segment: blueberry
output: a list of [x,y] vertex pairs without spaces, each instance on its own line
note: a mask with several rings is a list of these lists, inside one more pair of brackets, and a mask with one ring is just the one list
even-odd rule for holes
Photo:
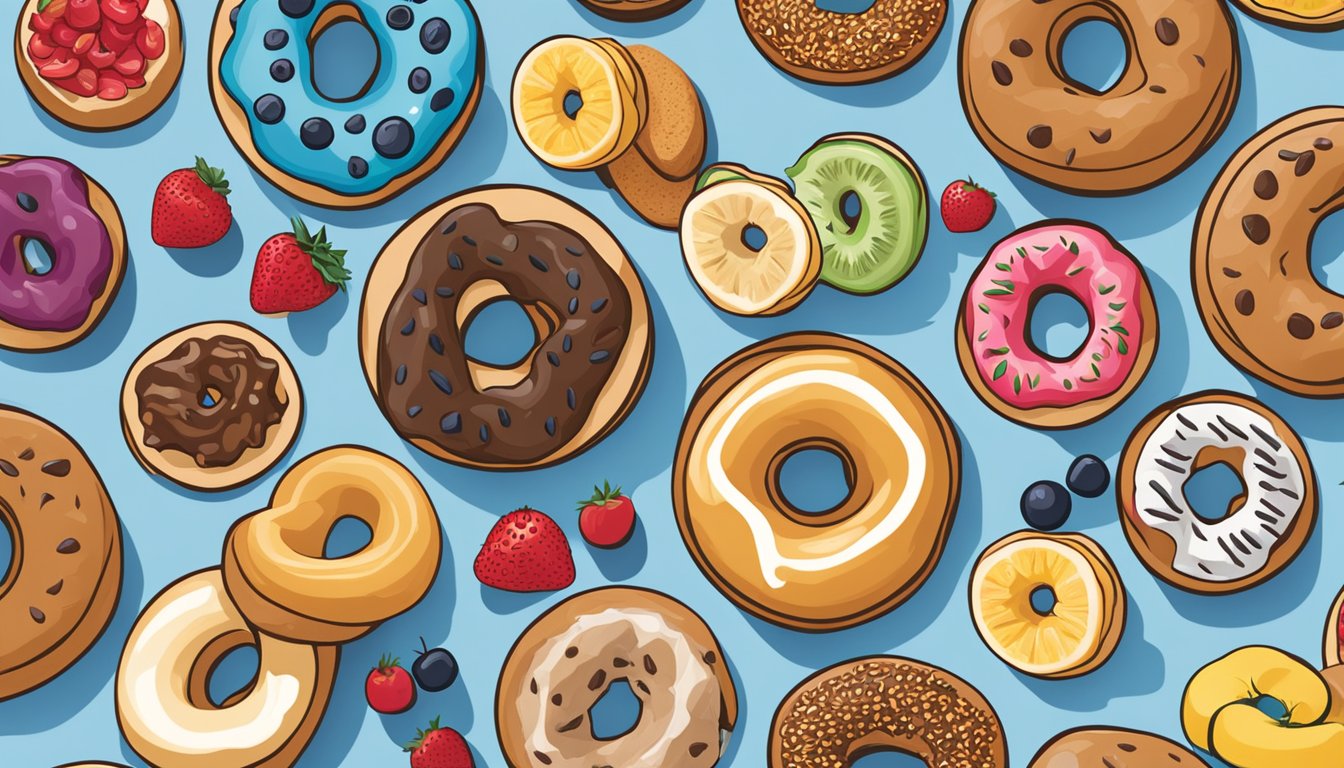
[[232,26],[236,27],[238,18],[241,10],[241,5],[235,7],[230,11],[229,15],[229,19]]
[[410,150],[414,142],[414,131],[411,125],[404,119],[400,117],[391,117],[383,120],[374,128],[373,143],[374,149],[378,154],[390,159],[397,159],[406,155]]
[[404,30],[409,28],[414,22],[414,16],[411,8],[405,5],[396,5],[389,9],[386,15],[386,21],[389,27],[395,30]]
[[425,22],[420,31],[420,41],[424,49],[431,54],[440,54],[447,48],[451,35],[451,28],[444,19],[436,17]]
[[435,112],[441,111],[451,105],[455,99],[455,93],[452,88],[445,87],[437,90],[431,98],[430,105],[431,110]]
[[314,150],[326,149],[334,141],[334,130],[328,121],[319,117],[306,119],[300,129],[300,137],[303,144],[308,148]]
[[418,94],[423,93],[429,88],[431,81],[431,74],[426,68],[420,67],[416,67],[411,72],[408,79],[408,86],[412,92]]
[[281,98],[273,94],[265,94],[257,99],[254,104],[254,113],[261,122],[268,124],[276,124],[283,119],[285,112],[285,104]]
[[1072,504],[1071,496],[1063,486],[1053,481],[1040,481],[1028,487],[1021,497],[1021,511],[1024,519],[1031,527],[1045,531],[1055,530],[1063,525],[1070,515]]
[[1070,490],[1079,495],[1088,498],[1094,498],[1103,494],[1108,488],[1110,481],[1110,473],[1104,462],[1096,456],[1090,455],[1083,455],[1076,459],[1069,468],[1066,481]]
[[288,43],[289,39],[288,32],[282,29],[271,29],[265,33],[263,40],[266,49],[274,51],[284,47]]
[[358,179],[364,178],[367,175],[369,168],[367,161],[363,157],[354,156],[349,159],[348,164],[348,171],[351,177]]
[[353,134],[358,134],[363,132],[366,127],[366,120],[362,114],[357,114],[352,116],[345,122],[344,127],[347,132]]
[[430,692],[438,692],[450,687],[457,679],[459,672],[458,663],[450,652],[442,648],[429,649],[422,638],[422,652],[412,666],[412,673],[418,685],[424,690]]
[[301,18],[309,14],[313,9],[316,0],[279,0],[279,6],[281,11],[287,16],[294,18]]
[[38,207],[38,202],[36,198],[30,194],[23,192],[19,192],[16,197],[16,201],[20,208],[29,213],[33,213],[37,211]]
[[292,62],[284,58],[273,61],[270,67],[270,73],[273,79],[278,82],[287,82],[294,76],[295,70]]

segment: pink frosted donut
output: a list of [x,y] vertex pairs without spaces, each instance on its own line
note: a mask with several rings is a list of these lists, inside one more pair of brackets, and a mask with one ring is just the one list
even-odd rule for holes
[[[1106,231],[1079,221],[1049,220],[1018,230],[995,245],[970,281],[962,303],[957,333],[958,356],[965,377],[986,404],[1013,421],[1041,428],[1064,428],[1086,424],[1103,416],[1126,399],[1148,371],[1157,346],[1158,326],[1154,302],[1143,268]],[[1086,308],[1090,326],[1087,339],[1075,354],[1061,360],[1036,347],[1030,336],[1030,317],[1039,299],[1054,292],[1070,295]]]

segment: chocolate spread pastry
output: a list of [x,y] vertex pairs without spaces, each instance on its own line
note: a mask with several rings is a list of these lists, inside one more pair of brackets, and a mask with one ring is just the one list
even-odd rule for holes
[[264,446],[269,428],[280,422],[288,404],[278,393],[279,363],[262,355],[249,342],[232,337],[221,336],[209,339],[188,339],[164,358],[145,368],[137,378],[135,385],[146,446],[161,451],[176,450],[192,456],[197,465],[204,468],[228,466],[236,462],[246,450]]
[[[445,215],[412,255],[404,280],[383,321],[378,352],[378,392],[386,415],[402,438],[426,440],[455,455],[481,462],[525,464],[546,457],[580,433],[625,345],[632,318],[630,299],[616,272],[578,234],[552,222],[504,222],[490,206],[477,204],[458,207]],[[525,377],[514,386],[497,386],[478,391],[470,375],[458,313],[462,295],[475,283],[488,280],[502,285],[510,298],[554,320],[531,354]]]

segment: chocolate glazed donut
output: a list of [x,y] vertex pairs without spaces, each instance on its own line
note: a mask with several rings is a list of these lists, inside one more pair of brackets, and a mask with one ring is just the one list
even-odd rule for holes
[[1193,240],[1192,275],[1200,315],[1215,344],[1238,367],[1275,386],[1305,397],[1335,397],[1344,395],[1344,298],[1316,282],[1311,266],[1311,238],[1322,220],[1344,207],[1344,107],[1315,107],[1287,116],[1250,139],[1227,163],[1201,206]]
[[[651,341],[649,311],[641,283],[619,245],[596,221],[568,203],[542,191],[515,187],[480,190],[447,200],[417,217],[387,245],[375,266],[362,307],[362,349],[366,375],[387,418],[400,435],[445,460],[479,468],[511,469],[541,466],[568,458],[602,437],[624,417],[642,389],[647,373]],[[507,369],[470,359],[464,350],[465,332],[475,315],[491,302],[506,298],[518,301],[532,319],[539,341],[521,363]]]
[[[1162,182],[1184,169],[1218,138],[1233,112],[1239,89],[1240,65],[1235,28],[1225,4],[1217,0],[1067,0],[1024,2],[1013,0],[975,0],[962,32],[959,76],[963,109],[980,140],[1000,162],[1044,184],[1079,193],[1103,195],[1135,192]],[[1121,79],[1101,93],[1069,77],[1062,64],[1062,48],[1068,34],[1075,26],[1095,19],[1113,24],[1124,38],[1128,57]]]

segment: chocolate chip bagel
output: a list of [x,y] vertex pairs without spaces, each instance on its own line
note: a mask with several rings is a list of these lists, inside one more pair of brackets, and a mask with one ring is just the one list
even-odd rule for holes
[[1126,729],[1103,727],[1087,727],[1063,732],[1042,747],[1030,763],[1031,768],[1209,768],[1206,763],[1185,747],[1160,736]]
[[78,445],[55,426],[21,410],[0,405],[0,525],[8,529],[13,541],[11,565],[0,579],[0,679],[0,701],[41,686],[73,665],[98,639],[112,616],[121,589],[122,553],[118,519],[101,479]]
[[[387,245],[373,267],[361,308],[361,354],[368,383],[389,422],[403,438],[445,461],[488,470],[535,468],[568,459],[600,440],[623,419],[644,387],[652,351],[652,325],[643,286],[620,245],[602,225],[568,201],[544,191],[519,186],[477,189],[448,199],[414,217]],[[518,302],[532,319],[538,341],[520,363],[511,367],[494,366],[469,358],[463,347],[468,326],[484,307],[503,298]]]
[[[1232,114],[1238,94],[1240,66],[1235,28],[1225,4],[1219,0],[1065,0],[1056,1],[974,0],[962,32],[959,75],[963,109],[980,140],[1000,162],[1044,184],[1087,194],[1113,194],[1136,191],[1160,183],[1185,168],[1217,139]],[[1116,27],[1124,38],[1128,59],[1119,80],[1103,93],[1068,77],[1062,62],[1063,45],[1070,30],[1087,21],[1104,21]]]
[[1317,282],[1311,267],[1311,237],[1322,220],[1344,207],[1344,107],[1316,107],[1288,115],[1251,138],[1227,163],[1200,208],[1193,244],[1192,277],[1201,318],[1215,344],[1235,365],[1273,385],[1299,395],[1324,398],[1344,395],[1344,298]]

